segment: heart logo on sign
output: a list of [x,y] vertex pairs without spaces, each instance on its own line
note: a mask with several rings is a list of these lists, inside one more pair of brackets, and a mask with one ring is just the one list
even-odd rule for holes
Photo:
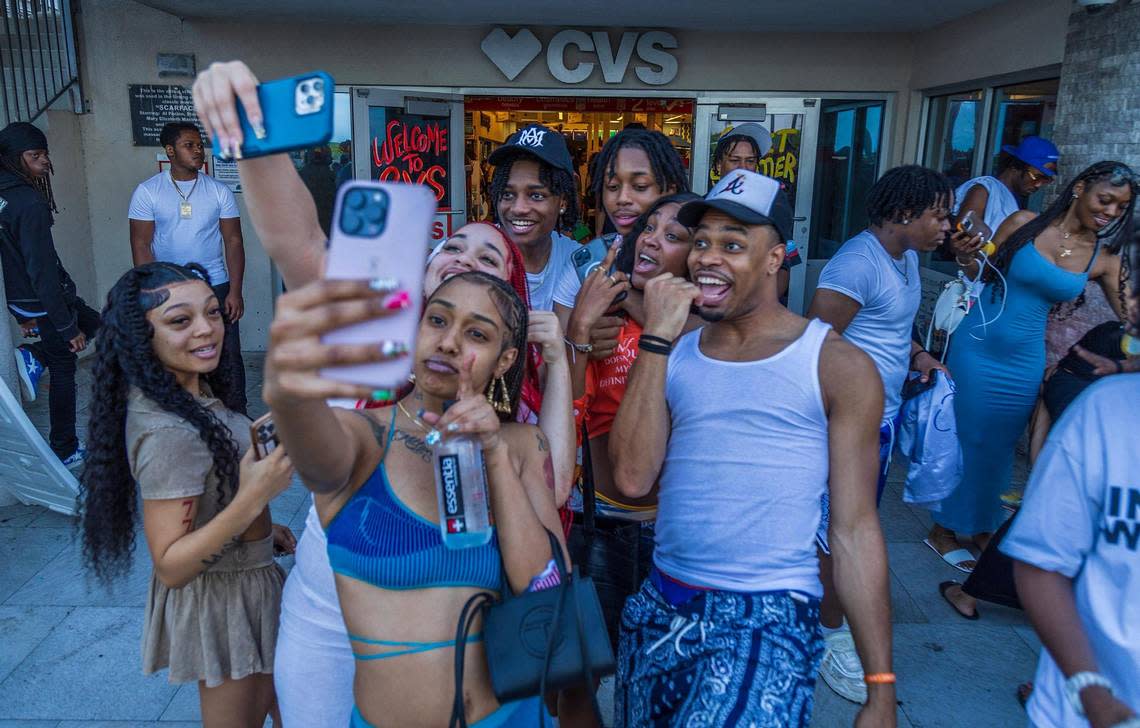
[[541,43],[529,29],[521,29],[513,38],[500,28],[495,28],[482,41],[481,48],[485,54],[509,80],[514,80],[534,59],[541,52]]

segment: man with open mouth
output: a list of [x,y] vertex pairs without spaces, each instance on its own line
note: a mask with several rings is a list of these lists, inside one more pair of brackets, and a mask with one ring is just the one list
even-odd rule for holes
[[[821,321],[801,318],[778,303],[778,274],[792,225],[792,210],[777,181],[744,169],[723,177],[705,199],[684,205],[677,220],[695,229],[688,265],[690,281],[661,273],[645,285],[646,323],[625,396],[611,430],[610,450],[616,486],[626,497],[640,497],[660,483],[654,569],[624,610],[618,664],[617,709],[619,725],[810,725],[815,678],[823,648],[819,626],[821,587],[814,538],[821,516],[821,495],[830,492],[833,559],[846,576],[837,590],[850,619],[869,692],[862,718],[879,727],[896,725],[886,550],[875,507],[879,421],[883,406],[882,387],[872,359]],[[680,337],[691,307],[708,323]]]

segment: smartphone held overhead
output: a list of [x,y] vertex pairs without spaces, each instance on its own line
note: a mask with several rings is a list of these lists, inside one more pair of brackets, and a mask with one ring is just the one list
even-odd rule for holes
[[334,95],[335,83],[330,75],[320,70],[300,75],[259,84],[257,94],[264,121],[263,128],[255,130],[244,107],[238,99],[237,108],[243,136],[239,155],[231,155],[228,150],[223,150],[216,134],[211,141],[214,156],[225,159],[235,156],[240,159],[251,158],[323,145],[331,139],[334,128]]
[[333,331],[321,338],[324,344],[365,344],[374,345],[391,358],[379,362],[322,369],[322,375],[331,379],[393,390],[407,381],[412,369],[411,353],[423,306],[422,288],[436,202],[433,193],[426,186],[362,181],[344,184],[339,190],[334,210],[325,275],[327,279],[371,280],[377,289],[390,291],[391,311],[382,317]]

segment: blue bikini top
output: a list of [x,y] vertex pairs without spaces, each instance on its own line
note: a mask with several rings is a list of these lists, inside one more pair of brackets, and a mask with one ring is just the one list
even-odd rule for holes
[[428,520],[409,509],[392,490],[384,464],[395,430],[395,407],[381,461],[370,477],[334,517],[326,529],[328,557],[333,571],[383,589],[400,590],[440,587],[470,587],[498,591],[502,584],[501,558],[496,531],[486,545],[452,550],[443,544],[439,524]]

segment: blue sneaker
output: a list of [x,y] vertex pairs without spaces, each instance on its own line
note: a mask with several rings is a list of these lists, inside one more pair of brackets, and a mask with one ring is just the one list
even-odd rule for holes
[[24,389],[26,397],[29,402],[35,401],[37,394],[37,385],[45,370],[44,366],[32,353],[26,346],[20,346],[15,349],[14,353],[17,365],[17,372]]
[[81,445],[77,447],[74,453],[62,461],[64,466],[70,469],[81,466],[85,461],[87,452],[85,448]]

